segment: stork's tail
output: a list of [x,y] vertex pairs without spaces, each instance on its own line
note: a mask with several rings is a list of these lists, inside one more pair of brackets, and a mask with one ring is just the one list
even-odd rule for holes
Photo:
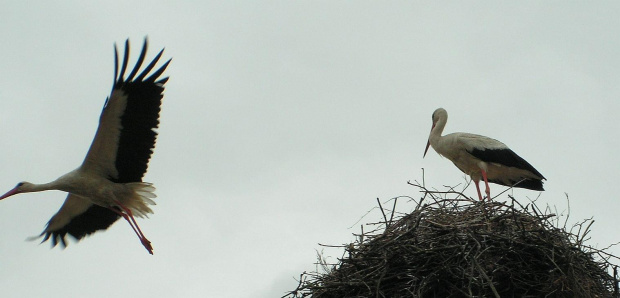
[[154,212],[147,205],[156,205],[156,203],[151,199],[156,198],[155,190],[157,189],[151,183],[143,182],[133,182],[124,184],[129,187],[134,195],[130,201],[125,203],[126,207],[130,208],[134,213],[134,215],[141,217],[145,217]]

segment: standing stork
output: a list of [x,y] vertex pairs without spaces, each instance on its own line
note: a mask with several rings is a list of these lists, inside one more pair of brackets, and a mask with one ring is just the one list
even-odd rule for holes
[[452,161],[461,171],[470,176],[475,183],[480,201],[484,200],[478,184],[481,179],[485,182],[487,199],[490,198],[489,182],[507,186],[543,191],[543,182],[544,176],[526,161],[502,143],[494,139],[478,135],[466,133],[454,133],[441,136],[448,119],[447,111],[441,107],[432,114],[432,127],[424,153],[425,157],[430,145],[440,155],[445,157]]
[[146,55],[148,42],[146,38],[141,53],[131,73],[125,78],[130,51],[129,40],[125,41],[125,52],[119,74],[118,52],[115,44],[115,71],[114,82],[111,94],[106,100],[99,121],[99,126],[90,148],[81,166],[49,183],[39,184],[20,182],[17,186],[0,197],[0,201],[15,194],[48,190],[59,190],[68,192],[68,196],[59,210],[49,221],[41,236],[44,242],[51,238],[54,247],[60,242],[64,248],[67,244],[64,236],[68,234],[78,240],[99,230],[105,230],[122,216],[127,221],[149,253],[153,255],[153,248],[138,226],[134,216],[143,217],[152,212],[148,205],[155,205],[151,199],[156,197],[151,183],[142,182],[156,139],[160,108],[165,84],[169,78],[160,78],[170,62],[171,58],[149,76],[163,53],[163,48],[150,63],[138,74]]

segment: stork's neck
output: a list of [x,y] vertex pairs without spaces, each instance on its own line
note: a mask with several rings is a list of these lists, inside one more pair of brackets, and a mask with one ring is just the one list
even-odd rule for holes
[[71,180],[72,182],[77,174],[75,170],[62,176],[55,180],[48,183],[39,184],[27,183],[27,185],[24,185],[22,192],[36,192],[50,190],[58,190],[67,192],[71,192]]
[[447,120],[443,118],[439,118],[433,127],[430,133],[429,138],[431,145],[436,151],[437,149],[437,144],[442,134],[447,121]]
[[48,183],[38,184],[29,183],[23,187],[22,192],[37,192],[49,190],[58,190],[60,189],[58,183],[55,181],[53,181]]

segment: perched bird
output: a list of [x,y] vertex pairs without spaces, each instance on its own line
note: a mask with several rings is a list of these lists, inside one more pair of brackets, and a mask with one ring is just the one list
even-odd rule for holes
[[454,133],[441,136],[448,118],[447,110],[439,108],[432,114],[432,127],[424,154],[425,157],[430,145],[440,155],[445,157],[452,161],[461,171],[470,176],[475,183],[480,201],[483,199],[478,183],[481,179],[485,182],[487,198],[490,198],[490,189],[488,183],[490,182],[511,187],[516,187],[534,190],[543,191],[543,181],[545,177],[526,161],[502,143],[494,139],[478,135],[466,133]]
[[99,121],[99,126],[90,148],[81,166],[49,183],[39,184],[20,182],[17,186],[0,197],[0,201],[15,194],[48,190],[59,190],[68,192],[68,196],[57,213],[50,219],[40,237],[44,237],[42,243],[51,238],[54,247],[60,242],[64,248],[67,244],[65,237],[68,234],[78,240],[99,230],[105,230],[122,216],[128,222],[148,252],[153,255],[152,245],[139,228],[134,216],[143,217],[152,212],[148,205],[154,205],[155,189],[151,183],[141,182],[146,171],[156,140],[160,108],[163,96],[164,86],[168,78],[159,78],[166,69],[171,59],[151,73],[163,53],[163,48],[138,75],[147,52],[148,39],[145,39],[141,53],[131,73],[125,78],[130,50],[129,39],[125,43],[125,52],[119,74],[118,52],[115,44],[115,69],[114,82],[111,94],[106,100]]

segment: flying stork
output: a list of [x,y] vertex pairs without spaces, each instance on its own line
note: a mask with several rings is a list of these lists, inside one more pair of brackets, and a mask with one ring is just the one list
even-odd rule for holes
[[99,121],[99,126],[89,150],[81,166],[51,182],[43,184],[20,182],[17,186],[0,197],[0,201],[15,194],[48,190],[58,190],[67,192],[68,196],[59,210],[49,221],[39,237],[43,237],[43,242],[51,239],[53,247],[61,242],[63,249],[67,245],[65,237],[68,234],[78,240],[99,230],[105,230],[121,217],[127,221],[149,253],[153,255],[153,248],[138,226],[134,216],[143,217],[152,212],[148,205],[155,205],[152,199],[156,197],[154,185],[142,181],[156,140],[160,108],[167,77],[161,78],[171,59],[151,73],[163,53],[163,48],[148,65],[138,74],[146,55],[148,42],[146,37],[142,50],[133,70],[125,77],[130,52],[129,39],[125,43],[125,52],[119,74],[118,52],[115,44],[115,69],[114,82],[111,94],[106,100]]
[[489,182],[512,187],[516,187],[540,191],[544,191],[542,179],[547,179],[531,165],[504,144],[492,138],[468,133],[454,133],[441,136],[448,119],[447,111],[440,107],[432,115],[432,127],[423,157],[425,156],[430,145],[440,155],[449,159],[463,172],[471,177],[476,186],[479,198],[482,202],[483,198],[478,183],[482,178],[486,187],[486,195],[490,200],[490,193]]

